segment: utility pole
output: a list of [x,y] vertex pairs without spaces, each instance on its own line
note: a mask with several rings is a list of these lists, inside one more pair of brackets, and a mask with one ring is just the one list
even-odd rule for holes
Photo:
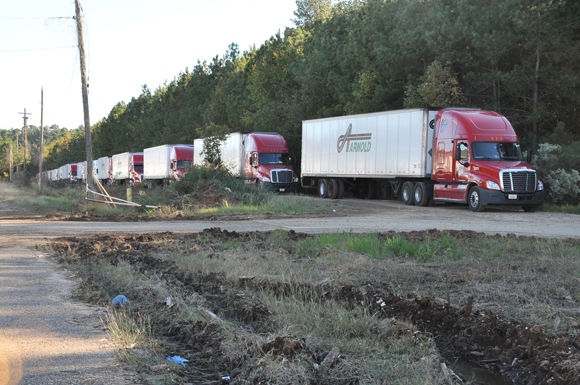
[[13,159],[12,144],[10,145],[9,156],[9,166],[10,164],[9,179],[10,183],[14,182],[13,181]]
[[[93,170],[93,157],[92,144],[90,120],[89,116],[88,93],[88,87],[86,77],[85,52],[84,47],[82,27],[81,11],[80,0],[75,0],[75,10],[77,26],[77,33],[79,49],[80,65],[81,74],[82,92],[84,116],[85,130],[86,152],[87,169],[86,170],[86,182],[89,189],[94,191]],[[87,198],[92,198],[92,194],[90,194]]]
[[23,168],[24,178],[26,178],[26,166],[28,151],[27,130],[27,126],[28,128],[27,122],[28,118],[27,115],[32,115],[31,113],[27,113],[25,108],[24,107],[24,111],[19,114],[23,114],[24,124],[23,128],[24,140],[24,155]]
[[40,145],[39,166],[39,181],[38,179],[39,189],[40,193],[42,193],[42,183],[43,161],[43,87],[41,87],[41,141]]
[[16,137],[17,135],[16,146],[16,174],[17,180],[19,177],[19,132],[17,131]]

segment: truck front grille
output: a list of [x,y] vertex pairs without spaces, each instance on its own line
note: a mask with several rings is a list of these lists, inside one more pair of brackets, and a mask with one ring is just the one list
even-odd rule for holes
[[530,193],[536,191],[537,181],[537,176],[535,171],[530,171],[526,170],[522,171],[511,170],[501,171],[502,189],[504,192],[515,193]]
[[272,170],[271,173],[271,177],[272,183],[290,183],[292,182],[293,172],[290,170]]

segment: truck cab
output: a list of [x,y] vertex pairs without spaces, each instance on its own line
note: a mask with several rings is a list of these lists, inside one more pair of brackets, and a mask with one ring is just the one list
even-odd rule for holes
[[130,176],[129,185],[141,185],[143,180],[144,167],[143,164],[143,153],[132,153],[130,156]]
[[283,136],[275,133],[251,133],[246,135],[244,146],[244,178],[248,181],[268,190],[281,192],[296,191],[299,185],[299,180],[293,169],[287,144]]
[[521,148],[516,134],[509,121],[503,116],[495,112],[478,110],[448,109],[437,112],[433,150],[433,167],[432,178],[434,182],[433,201],[467,203],[472,211],[482,211],[487,205],[519,205],[526,211],[533,211],[543,203],[543,183],[538,179],[536,171],[523,160]]
[[194,147],[189,145],[175,145],[171,147],[170,162],[169,167],[170,179],[178,181],[182,179],[190,168],[193,166],[194,151]]

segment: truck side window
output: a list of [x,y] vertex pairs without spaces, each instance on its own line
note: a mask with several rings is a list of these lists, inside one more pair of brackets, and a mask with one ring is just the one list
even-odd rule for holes
[[464,160],[469,161],[469,149],[467,143],[462,142],[462,143],[459,144],[460,152],[461,156],[461,160]]

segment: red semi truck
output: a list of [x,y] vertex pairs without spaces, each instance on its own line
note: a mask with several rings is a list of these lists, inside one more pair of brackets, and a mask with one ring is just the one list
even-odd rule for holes
[[[243,176],[246,182],[268,190],[283,192],[296,191],[299,186],[299,180],[292,167],[288,146],[284,137],[276,133],[232,133],[227,136],[225,140],[220,143],[220,157],[223,164],[234,175]],[[203,165],[205,161],[204,144],[204,139],[195,139],[194,144],[195,153],[194,164]]]
[[543,203],[543,183],[538,179],[537,174],[523,159],[518,137],[509,121],[498,113],[474,109],[450,109],[436,110],[421,108],[303,121],[302,162],[302,185],[306,188],[317,188],[318,195],[324,198],[341,198],[345,190],[362,192],[367,198],[375,198],[378,185],[388,181],[395,195],[408,205],[425,206],[433,202],[450,202],[467,204],[473,212],[482,211],[486,206],[495,205],[521,206],[524,211],[533,211]]

